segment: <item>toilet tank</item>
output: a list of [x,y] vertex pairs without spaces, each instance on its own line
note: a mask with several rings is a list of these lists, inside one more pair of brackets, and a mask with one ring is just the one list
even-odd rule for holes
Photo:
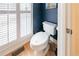
[[43,29],[46,33],[50,35],[51,33],[51,35],[55,35],[56,33],[56,24],[50,22],[44,21],[43,24]]

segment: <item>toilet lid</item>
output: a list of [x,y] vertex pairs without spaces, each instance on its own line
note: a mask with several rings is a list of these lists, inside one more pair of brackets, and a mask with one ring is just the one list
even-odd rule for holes
[[44,43],[48,41],[49,35],[47,33],[43,32],[39,32],[37,33],[33,36],[31,40],[31,44],[36,45],[44,44]]

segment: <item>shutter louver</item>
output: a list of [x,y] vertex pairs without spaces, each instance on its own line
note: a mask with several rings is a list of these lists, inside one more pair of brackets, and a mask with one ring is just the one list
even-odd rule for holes
[[[14,40],[16,40],[16,29],[17,31],[16,26],[16,13],[12,14],[9,13],[12,11],[16,11],[16,4],[10,4],[4,3],[0,3],[0,12],[1,12],[3,13],[1,14],[0,15],[0,46],[1,46],[10,42]],[[2,12],[2,11],[3,11],[4,12]],[[7,11],[8,11],[8,12],[7,13]]]

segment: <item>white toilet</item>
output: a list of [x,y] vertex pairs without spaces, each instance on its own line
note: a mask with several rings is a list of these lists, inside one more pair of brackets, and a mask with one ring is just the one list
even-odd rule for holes
[[[45,32],[42,32],[42,31],[35,34],[33,36],[30,41],[30,46],[34,51],[34,55],[39,55],[39,56],[43,55],[47,55],[46,54],[49,48],[48,42],[49,40],[50,34],[53,35],[57,34],[56,33],[56,24],[45,21],[43,23],[43,28]],[[52,36],[52,38],[53,38],[53,37]]]

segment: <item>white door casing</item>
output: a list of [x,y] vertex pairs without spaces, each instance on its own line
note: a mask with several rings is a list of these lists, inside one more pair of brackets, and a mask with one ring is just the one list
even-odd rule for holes
[[66,38],[65,40],[66,34],[65,35],[66,32],[66,24],[65,26],[66,22],[65,24],[66,20],[66,5],[63,3],[59,3],[58,6],[58,50],[57,50],[58,52],[58,56],[65,56],[65,47],[66,47],[65,42]]

